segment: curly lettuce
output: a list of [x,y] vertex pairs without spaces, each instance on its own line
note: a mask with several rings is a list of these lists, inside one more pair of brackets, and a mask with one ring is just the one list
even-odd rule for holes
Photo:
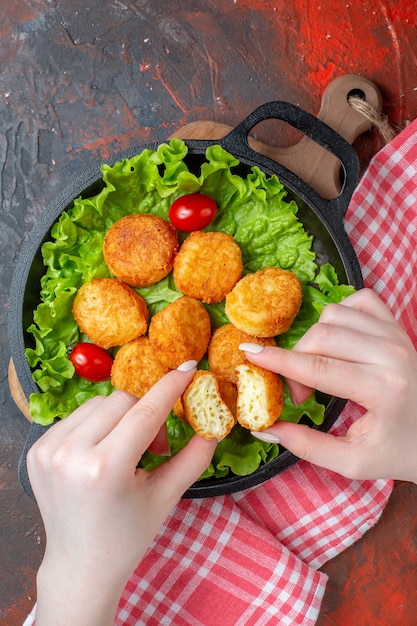
[[[72,346],[88,338],[82,335],[71,313],[73,299],[79,287],[93,278],[111,276],[102,254],[104,235],[118,219],[128,214],[149,213],[168,219],[169,207],[176,198],[187,193],[201,192],[213,197],[218,207],[217,217],[205,230],[219,230],[232,235],[241,248],[245,273],[256,271],[266,266],[276,266],[295,272],[302,282],[304,295],[302,307],[293,325],[287,333],[277,338],[279,345],[290,349],[318,318],[324,306],[330,302],[338,302],[354,290],[351,286],[339,284],[334,267],[327,265],[318,268],[312,246],[312,238],[305,230],[297,215],[297,203],[286,200],[286,190],[276,176],[267,176],[258,167],[252,167],[245,177],[234,172],[239,166],[238,160],[220,146],[210,146],[198,171],[191,171],[187,162],[187,146],[182,140],[174,139],[154,151],[147,149],[135,156],[112,165],[102,164],[103,188],[93,197],[75,199],[72,206],[63,212],[52,228],[50,240],[42,245],[42,255],[46,270],[41,282],[40,301],[28,331],[33,337],[33,346],[26,349],[27,358],[39,391],[30,396],[30,409],[35,422],[45,425],[66,417],[77,407],[96,394],[109,395],[113,389],[111,382],[93,383],[77,377],[69,357]],[[202,478],[221,477],[230,474],[247,475],[279,454],[279,446],[255,440],[248,431],[236,426],[228,437],[218,444],[212,462]],[[181,296],[170,275],[154,285],[137,290],[146,299],[151,316]],[[317,401],[314,394],[302,405],[295,408],[286,389],[282,419],[297,422],[305,415],[315,424],[322,424],[325,407]],[[167,421],[171,448],[174,454],[184,447],[194,432],[171,413]],[[214,329],[228,322],[223,303],[206,305]],[[147,469],[152,469],[166,459],[146,452],[141,463]],[[199,366],[207,369],[207,361],[203,359]]]

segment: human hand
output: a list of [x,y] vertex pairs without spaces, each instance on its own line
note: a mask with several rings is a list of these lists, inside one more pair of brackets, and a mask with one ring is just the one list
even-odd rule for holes
[[348,297],[340,304],[331,304],[325,308],[318,323],[309,330],[291,351],[270,347],[259,352],[259,346],[242,345],[249,361],[285,376],[293,399],[297,403],[303,402],[314,388],[331,395],[353,400],[366,410],[365,414],[350,426],[345,436],[336,437],[302,425],[279,421],[267,430],[252,434],[260,439],[279,442],[297,456],[350,478],[363,479],[389,478],[417,482],[417,354],[409,338],[380,299],[371,290],[363,289]]
[[188,385],[195,373],[194,362],[190,363],[191,371],[172,371],[162,379],[140,400],[124,392],[116,391],[108,397],[96,397],[78,408],[71,416],[51,427],[32,447],[27,458],[29,477],[44,522],[47,540],[45,557],[38,574],[38,596],[37,625],[98,625],[112,624],[118,601],[126,582],[170,512],[187,488],[197,479],[210,463],[216,443],[195,436],[184,449],[166,463],[151,472],[135,468],[142,454],[163,432],[162,426],[175,401]]

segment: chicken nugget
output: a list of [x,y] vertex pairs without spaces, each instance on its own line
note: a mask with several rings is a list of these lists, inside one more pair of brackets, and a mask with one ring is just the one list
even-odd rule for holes
[[176,401],[172,410],[173,410],[174,415],[183,422],[187,423],[187,421],[185,415],[184,407],[182,401],[182,396],[180,396]]
[[199,362],[206,352],[210,339],[211,327],[209,314],[201,303],[194,299],[184,296],[168,305],[152,317],[149,327],[149,339],[161,362],[172,369],[176,369],[181,363],[193,359]]
[[74,299],[72,309],[73,315],[81,331],[87,335],[92,342],[106,349],[126,343],[144,334],[147,330],[149,315],[145,300],[136,291],[126,284],[115,278],[94,278],[89,282],[81,286]]
[[197,434],[206,439],[215,439],[220,440],[227,436],[235,424],[235,418],[222,397],[220,392],[218,380],[214,373],[206,370],[199,370],[194,377],[193,380],[184,393],[182,399],[186,419],[189,424]]
[[283,333],[289,329],[299,311],[302,301],[302,286],[300,280],[293,272],[274,267],[266,267],[256,272],[244,276],[226,297],[225,311],[231,323],[244,332],[255,337],[272,337]]
[[140,399],[160,378],[162,378],[170,369],[161,363],[155,351],[150,344],[148,337],[144,336],[122,346],[118,351],[114,360],[111,372],[111,382],[115,388],[128,392]]
[[182,293],[206,303],[216,303],[222,301],[241,277],[243,269],[241,250],[231,235],[220,232],[211,232],[195,231],[183,243],[174,261],[173,272],[174,281],[177,287]]
[[251,336],[235,327],[233,324],[227,324],[218,328],[213,332],[208,349],[208,361],[210,369],[223,378],[232,383],[237,384],[237,377],[236,366],[247,361],[243,351],[239,350],[238,346],[242,343],[256,343],[265,346],[275,346],[277,342],[271,337],[264,337],[260,338]]
[[178,235],[174,227],[167,221],[157,216],[146,214],[135,214],[126,216],[118,220],[108,231],[105,238],[103,248],[104,259],[113,275],[133,286],[140,287],[152,285],[168,275],[173,266],[174,259],[179,249]]
[[219,387],[220,394],[223,400],[236,420],[237,410],[237,389],[236,385],[228,381],[220,376],[216,374],[217,379]]
[[265,429],[275,423],[282,413],[284,401],[284,390],[282,381],[277,374],[261,368],[251,363],[247,362],[237,366],[238,375],[237,420],[241,426],[253,431],[260,431]]
[[[234,417],[236,417],[237,405],[237,389],[235,385],[216,374],[216,378],[219,386],[219,391],[222,398]],[[182,421],[187,423],[184,407],[182,400],[182,396],[180,396],[175,403],[173,409],[173,414]]]

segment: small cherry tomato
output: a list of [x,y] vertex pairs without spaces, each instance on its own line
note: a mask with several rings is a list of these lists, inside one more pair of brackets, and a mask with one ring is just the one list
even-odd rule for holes
[[110,354],[104,349],[94,344],[85,342],[81,342],[76,345],[70,354],[69,357],[74,366],[77,375],[91,382],[100,382],[110,378],[111,371],[113,360]]
[[211,223],[214,219],[217,211],[217,207],[215,201],[210,197],[204,194],[198,193],[192,193],[181,196],[174,201],[169,210],[169,217],[174,227],[178,230],[185,232],[190,232],[203,229]]

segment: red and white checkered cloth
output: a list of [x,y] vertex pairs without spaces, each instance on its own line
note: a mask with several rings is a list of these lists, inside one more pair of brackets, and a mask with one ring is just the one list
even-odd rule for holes
[[[313,625],[317,619],[327,579],[317,568],[352,544],[377,522],[392,490],[392,481],[353,481],[305,462],[300,462],[282,474],[252,489],[231,495],[200,500],[182,500],[174,510],[126,586],[120,602],[115,624],[134,626],[248,626]],[[414,274],[417,262],[417,119],[375,156],[354,194],[346,218],[348,232],[361,264],[366,285],[374,289],[390,307],[417,346],[417,298]],[[362,409],[349,402],[331,432],[343,434]],[[25,626],[33,625],[33,616],[26,621]]]

